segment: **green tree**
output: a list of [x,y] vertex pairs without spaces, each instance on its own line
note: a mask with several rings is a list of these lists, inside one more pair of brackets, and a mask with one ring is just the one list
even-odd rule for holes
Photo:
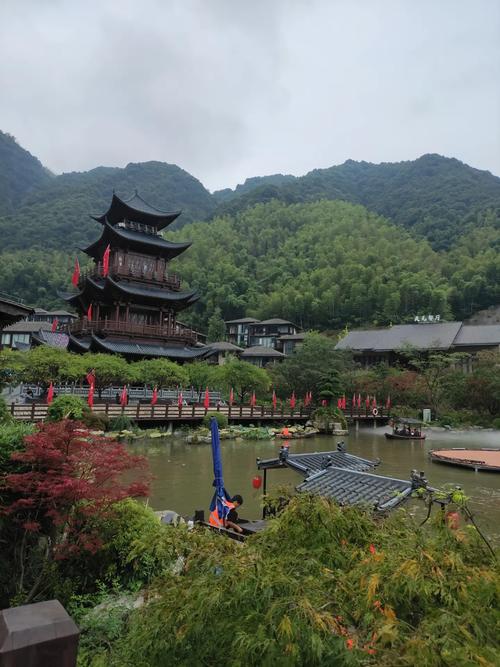
[[84,362],[86,372],[93,370],[95,375],[95,386],[100,396],[103,389],[114,384],[124,384],[133,379],[133,374],[132,367],[123,357],[116,355],[87,353],[81,357]]
[[266,393],[270,387],[270,377],[266,370],[253,365],[247,362],[235,359],[231,359],[221,366],[217,367],[218,375],[220,383],[228,390],[233,389],[239,398],[240,403],[244,402],[246,396],[253,392],[260,394]]
[[82,378],[85,366],[82,357],[64,350],[47,346],[39,346],[32,349],[25,353],[25,366],[22,375],[24,381],[40,385],[45,388],[52,382],[76,381]]
[[157,359],[149,359],[136,362],[130,365],[130,373],[133,381],[154,386],[163,387],[170,387],[179,385],[184,386],[188,383],[189,375],[185,367],[183,367],[176,363],[165,359],[159,358]]
[[204,361],[198,361],[186,366],[186,369],[188,377],[188,383],[199,392],[203,391],[207,387],[213,387],[218,384],[219,376],[219,367]]
[[346,377],[352,365],[351,356],[347,353],[335,350],[336,341],[316,332],[312,332],[307,334],[302,344],[296,348],[292,354],[271,370],[271,376],[278,392],[283,396],[289,395],[293,391],[299,396],[305,396],[306,392],[311,391],[317,397],[323,394],[326,399],[345,391]]
[[421,381],[426,391],[428,403],[434,416],[438,416],[441,408],[444,404],[450,379],[455,375],[455,365],[461,364],[466,355],[461,353],[421,353],[415,350],[408,350],[406,354],[412,367],[418,371]]
[[221,341],[225,339],[225,324],[223,319],[221,315],[221,311],[220,307],[216,306],[212,314],[208,320],[208,332],[207,334],[208,342],[214,342]]

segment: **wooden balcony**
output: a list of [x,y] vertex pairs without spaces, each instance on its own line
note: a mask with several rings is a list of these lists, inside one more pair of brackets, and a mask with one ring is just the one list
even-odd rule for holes
[[[181,280],[178,274],[174,273],[165,273],[164,271],[146,270],[141,270],[125,265],[119,265],[118,262],[111,262],[109,266],[109,275],[116,276],[122,278],[132,279],[139,282],[144,282],[149,284],[153,283],[160,286],[167,287],[175,291],[180,289]],[[82,272],[80,276],[80,281],[79,286],[82,287],[87,277],[94,279],[102,278],[103,274],[103,270],[102,263],[100,262],[93,267]]]
[[68,325],[68,329],[71,334],[78,335],[104,334],[122,337],[161,339],[169,339],[176,342],[183,342],[189,344],[195,344],[199,339],[199,334],[195,331],[186,327],[178,325],[173,326],[161,325],[152,325],[133,323],[128,321],[108,319],[109,318],[88,321],[87,318],[82,318]]

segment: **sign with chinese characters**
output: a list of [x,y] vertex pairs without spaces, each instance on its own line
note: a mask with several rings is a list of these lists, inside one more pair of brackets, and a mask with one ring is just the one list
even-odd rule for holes
[[419,316],[419,315],[415,316],[414,321],[417,323],[436,323],[440,322],[441,316],[439,315],[440,314],[436,315],[428,314],[430,315],[423,315]]

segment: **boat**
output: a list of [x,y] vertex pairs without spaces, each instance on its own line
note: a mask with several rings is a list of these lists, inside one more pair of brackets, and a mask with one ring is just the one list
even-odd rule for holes
[[393,421],[392,427],[393,429],[392,433],[385,433],[385,438],[392,440],[425,440],[426,435],[421,432],[423,422],[416,419],[410,418],[399,418]]
[[500,449],[494,449],[482,448],[478,449],[452,448],[451,449],[433,450],[428,453],[433,462],[441,463],[469,468],[478,471],[483,471],[500,472]]

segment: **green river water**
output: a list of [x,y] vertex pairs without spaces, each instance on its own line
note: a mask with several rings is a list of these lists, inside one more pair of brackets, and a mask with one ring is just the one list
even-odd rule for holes
[[[322,436],[290,441],[290,453],[334,450],[339,439],[345,440],[350,453],[371,459],[381,458],[376,473],[408,480],[412,469],[423,470],[432,486],[439,487],[446,483],[459,484],[470,498],[470,505],[478,523],[496,543],[500,541],[500,473],[479,472],[430,462],[428,452],[432,449],[455,447],[479,448],[484,447],[500,448],[500,431],[445,432],[429,430],[425,441],[388,441],[384,436],[385,429],[364,428],[343,437]],[[136,453],[147,456],[153,476],[149,504],[156,510],[173,510],[190,517],[195,509],[207,509],[211,499],[213,477],[210,444],[188,445],[180,436],[159,439],[141,440],[130,446]],[[252,486],[252,479],[256,473],[256,457],[269,458],[277,455],[282,441],[243,441],[225,440],[221,442],[225,485],[231,494],[240,493],[245,500],[240,515],[250,519],[260,518],[262,489],[256,491]],[[303,479],[298,473],[288,469],[268,471],[268,489],[284,484],[297,485]]]

